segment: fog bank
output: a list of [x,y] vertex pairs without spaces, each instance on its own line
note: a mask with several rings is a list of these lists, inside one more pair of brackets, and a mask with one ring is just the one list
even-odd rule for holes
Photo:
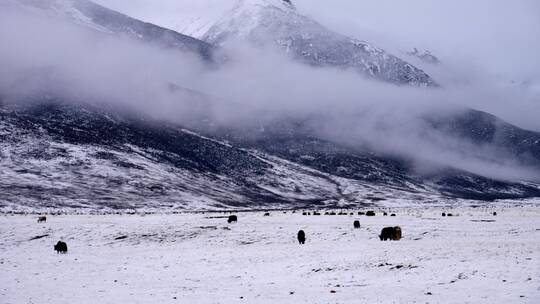
[[74,25],[65,20],[17,10],[1,10],[0,15],[0,95],[5,100],[27,100],[35,96],[49,94],[79,101],[108,103],[131,107],[160,119],[165,119],[188,126],[194,120],[208,118],[228,128],[252,128],[284,119],[300,121],[317,117],[317,123],[311,126],[319,137],[359,149],[368,149],[412,159],[419,172],[428,173],[441,167],[448,166],[499,179],[538,179],[539,173],[493,147],[482,146],[429,129],[422,117],[434,114],[452,114],[471,106],[479,108],[494,101],[527,98],[516,91],[485,84],[477,86],[455,85],[431,89],[398,86],[366,79],[355,72],[338,69],[309,67],[292,61],[276,49],[256,49],[238,42],[234,48],[226,50],[230,60],[219,68],[209,67],[196,56],[158,47]]

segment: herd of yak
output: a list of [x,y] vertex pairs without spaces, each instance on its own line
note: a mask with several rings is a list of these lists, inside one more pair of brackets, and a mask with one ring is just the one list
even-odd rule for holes
[[[401,228],[398,226],[394,227],[387,227],[383,228],[379,237],[380,239],[385,241],[388,240],[394,240],[396,241],[402,238]],[[299,243],[304,245],[306,238],[305,231],[299,230],[297,237]],[[230,223],[237,222],[239,218],[235,215],[229,215],[227,222]],[[363,212],[358,212],[359,215],[375,216],[375,211],[369,211],[365,213]],[[353,222],[353,226],[356,230],[360,228],[360,223],[357,219]],[[326,212],[325,215],[336,215],[336,212]],[[303,212],[303,215],[311,215],[311,212]],[[266,212],[263,216],[270,216],[270,212]],[[322,215],[318,212],[313,212],[313,215]],[[341,212],[340,215],[346,215],[347,213]],[[394,213],[390,216],[396,216]],[[388,213],[384,213],[385,217]],[[352,215],[354,213],[349,213]]]
[[[381,241],[393,240],[396,241],[400,240],[402,237],[401,227],[397,226],[393,227],[387,227],[383,228],[379,237]],[[305,232],[302,230],[300,230],[297,235],[297,238],[300,244],[304,244],[306,239]],[[354,213],[340,212],[339,213],[333,212],[325,212],[324,215],[354,215]],[[368,211],[366,212],[358,212],[358,215],[375,216],[375,211]],[[357,219],[353,222],[353,226],[356,230],[360,228],[360,223]],[[311,212],[302,212],[304,216],[312,214]],[[321,213],[314,211],[312,215],[321,215]],[[382,214],[387,217],[388,213],[385,212]],[[393,212],[390,216],[397,216]],[[265,213],[265,216],[269,216],[269,213]]]
[[[394,227],[384,227],[381,231],[379,237],[381,241],[385,241],[390,240],[397,241],[402,238],[402,231],[400,226],[396,226]],[[58,253],[66,254],[68,250],[66,243],[62,241],[58,241],[56,245],[54,245],[54,250]],[[299,244],[304,244],[306,239],[306,233],[302,230],[298,230],[297,237]],[[350,213],[342,212],[338,213],[334,212],[325,212],[325,215],[354,215],[354,213]],[[228,224],[233,223],[238,221],[238,217],[235,215],[230,215],[227,220]],[[358,215],[375,216],[375,211],[368,211],[366,212],[358,212]],[[46,216],[39,216],[37,222],[39,223],[46,222],[47,219]],[[357,219],[353,222],[353,226],[356,230],[360,228],[360,223]],[[443,217],[450,216],[454,216],[450,213],[444,213],[443,211],[442,215]],[[312,214],[311,212],[302,212],[304,216]],[[314,211],[312,215],[321,215],[321,213]],[[270,216],[270,212],[266,212],[263,216]],[[382,215],[386,216],[388,215],[385,211]],[[393,212],[390,216],[397,216]],[[494,211],[493,214],[495,216],[498,214]]]

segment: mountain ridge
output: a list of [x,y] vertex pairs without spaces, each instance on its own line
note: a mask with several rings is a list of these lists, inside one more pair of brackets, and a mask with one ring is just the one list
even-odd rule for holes
[[[10,96],[9,100],[1,100],[4,92],[0,92],[0,167],[0,211],[21,208],[141,209],[148,208],[162,209],[291,208],[313,207],[318,208],[395,204],[451,203],[472,200],[486,201],[540,197],[540,186],[538,182],[518,178],[498,179],[467,168],[455,168],[448,162],[427,173],[416,172],[412,156],[355,145],[314,130],[313,126],[328,118],[324,113],[310,117],[280,117],[271,121],[249,116],[240,129],[221,123],[211,114],[218,101],[202,92],[188,89],[181,84],[164,83],[163,90],[188,104],[186,113],[177,113],[192,118],[179,124],[155,119],[130,109],[117,109],[105,99],[92,103],[97,98],[51,92],[45,89],[34,96]],[[456,139],[458,146],[439,144],[438,149],[450,147],[456,152],[497,163],[499,154],[531,168],[540,168],[540,134],[518,128],[484,112],[466,109],[460,112],[442,115],[431,112],[420,120],[422,135],[441,135],[443,139]],[[124,35],[159,45],[171,47],[205,56],[212,56],[217,47],[134,19],[83,0],[8,0],[0,5],[23,2],[41,6],[37,12],[41,14],[45,11],[74,23],[83,25],[107,34]],[[351,41],[332,32],[319,36],[322,26],[297,14],[290,4],[279,2],[279,6],[293,14],[293,18],[277,25],[288,28],[292,19],[315,27],[306,31],[294,32],[305,42],[301,35],[313,33],[317,41],[326,34],[351,48]],[[353,50],[366,49],[387,59],[395,59],[379,49],[352,43]],[[293,45],[290,52],[301,52],[306,45]],[[45,73],[32,69],[32,77],[46,77]],[[418,85],[405,78],[393,83]],[[307,64],[314,53],[307,47]],[[277,3],[267,0],[258,0],[251,3]],[[472,154],[468,147],[480,148]],[[49,10],[56,4],[61,11]],[[226,105],[249,107],[231,102]],[[352,122],[366,117],[356,115]],[[504,153],[481,154],[497,150]],[[333,52],[327,58],[336,58]]]
[[155,25],[151,23],[144,22],[107,8],[88,0],[5,0],[6,2],[0,5],[11,5],[12,8],[25,10],[36,11],[40,14],[48,16],[67,19],[74,23],[91,29],[109,34],[120,35],[124,35],[133,39],[155,44],[164,47],[177,49],[183,52],[187,52],[198,54],[203,60],[213,62],[220,61],[223,59],[216,56],[216,48],[210,44],[192,37],[178,33],[172,30]]
[[517,199],[540,196],[540,186],[530,183],[498,181],[456,170],[445,170],[429,177],[421,177],[411,174],[406,162],[352,150],[314,137],[294,135],[288,140],[269,137],[270,143],[262,141],[244,142],[216,136],[210,137],[184,127],[139,116],[131,116],[90,105],[66,103],[48,99],[45,103],[35,103],[31,106],[12,108],[5,104],[0,110],[0,164],[3,169],[0,175],[0,209],[34,208],[117,209],[139,209],[143,208],[193,210],[233,208],[298,208],[307,207],[328,208],[377,204],[415,204],[469,200]]
[[255,0],[239,0],[233,9],[213,25],[200,39],[216,45],[224,45],[230,38],[239,38],[259,46],[267,44],[274,45],[297,60],[313,66],[326,66],[353,69],[368,77],[396,84],[432,87],[438,86],[436,82],[427,74],[413,65],[374,46],[364,41],[339,34],[328,29],[314,20],[300,14],[295,8],[291,2],[281,1]]

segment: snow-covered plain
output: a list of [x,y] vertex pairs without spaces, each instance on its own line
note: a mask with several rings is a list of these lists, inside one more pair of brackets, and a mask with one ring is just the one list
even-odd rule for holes
[[[536,205],[500,207],[491,204],[490,207],[443,209],[439,207],[394,209],[396,217],[378,215],[373,217],[342,215],[303,216],[300,212],[273,211],[269,217],[260,212],[238,213],[239,223],[228,224],[224,213],[200,213],[137,215],[73,215],[49,216],[46,223],[36,223],[36,215],[0,215],[0,303],[338,303],[540,303],[540,207]],[[396,242],[381,242],[377,236],[382,227],[396,225],[402,226],[404,238]],[[67,255],[53,253],[53,245],[62,238],[70,247]],[[295,235],[300,228],[306,231],[307,243],[299,246]],[[361,229],[352,229],[355,218],[361,220]],[[443,210],[458,216],[441,217]]]

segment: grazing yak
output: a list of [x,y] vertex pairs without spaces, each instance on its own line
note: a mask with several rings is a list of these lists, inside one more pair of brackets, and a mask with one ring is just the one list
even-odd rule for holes
[[304,244],[306,239],[305,234],[306,233],[302,230],[299,230],[298,235],[297,233],[297,238],[300,244]]
[[266,216],[270,216],[270,214],[271,213],[267,212],[263,215]]
[[387,227],[383,228],[379,237],[381,241],[392,240],[397,241],[401,239],[402,238],[402,234],[401,229],[398,225],[394,227]]
[[493,216],[497,216],[497,212],[493,212]]
[[66,254],[68,250],[67,245],[66,243],[62,241],[58,241],[56,245],[54,245],[54,250],[58,253]]
[[46,216],[39,216],[37,221],[38,223],[45,222],[46,222],[47,219]]
[[235,215],[230,215],[228,218],[228,223],[237,222],[237,216]]
[[368,216],[375,216],[375,212],[373,211],[367,211],[365,215]]
[[360,222],[357,220],[355,220],[353,224],[353,225],[355,229],[359,229],[360,227]]
[[446,215],[446,213],[444,211],[442,214],[442,217],[445,217]]
[[365,212],[358,212],[358,215],[365,215]]
[[388,216],[388,214],[389,213],[385,212],[384,211],[383,216]]
[[389,216],[394,217],[397,215],[394,213],[393,213]]

